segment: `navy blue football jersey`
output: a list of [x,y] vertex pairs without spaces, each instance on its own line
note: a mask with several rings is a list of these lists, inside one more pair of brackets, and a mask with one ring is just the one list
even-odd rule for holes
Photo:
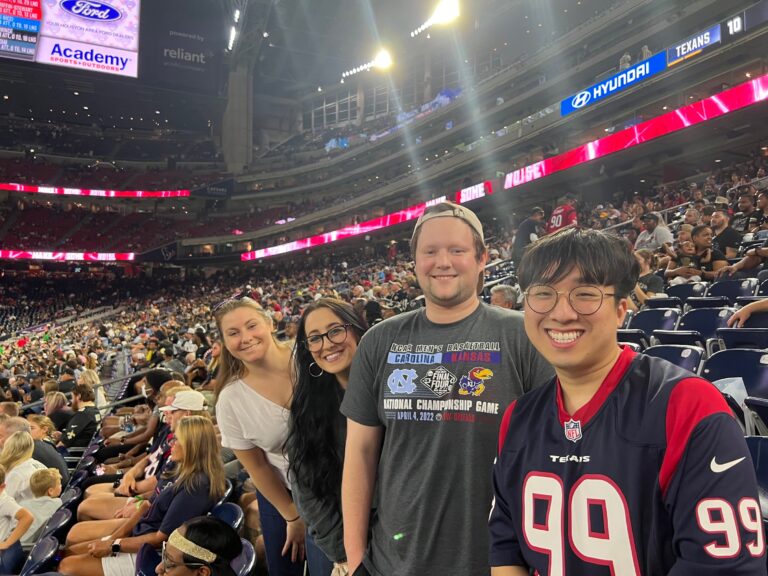
[[489,522],[491,539],[490,566],[528,566],[541,576],[715,576],[766,575],[765,544],[754,468],[740,428],[718,390],[712,384],[665,361],[637,354],[626,347],[592,400],[573,415],[566,414],[558,381],[524,395],[505,412],[500,433],[499,452],[494,469],[494,503]]

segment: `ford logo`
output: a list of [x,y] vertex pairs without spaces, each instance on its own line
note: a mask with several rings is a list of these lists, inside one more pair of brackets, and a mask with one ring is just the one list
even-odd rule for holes
[[59,4],[62,9],[69,13],[89,20],[107,22],[119,20],[122,16],[120,11],[106,3],[92,0],[61,0]]

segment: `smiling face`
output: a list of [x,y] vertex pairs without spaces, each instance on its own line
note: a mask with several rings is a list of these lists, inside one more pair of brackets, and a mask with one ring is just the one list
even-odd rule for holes
[[245,363],[252,363],[262,361],[273,345],[272,324],[257,310],[248,306],[240,306],[226,313],[220,320],[223,343],[229,353],[235,358]]
[[[526,297],[524,318],[526,334],[538,351],[559,371],[565,371],[571,375],[587,373],[595,366],[600,365],[616,354],[617,344],[617,330],[623,321],[627,310],[627,300],[622,298],[617,304],[613,295],[606,295],[597,311],[592,314],[584,315],[577,313],[568,301],[568,294],[571,290],[584,286],[580,270],[574,268],[560,281],[551,285],[559,294],[554,308],[548,313],[536,313],[530,306]],[[596,286],[605,294],[612,294],[615,290],[610,286]],[[536,288],[535,284],[527,290],[529,294]],[[573,298],[579,299],[578,290]]]
[[[323,371],[335,375],[348,373],[355,353],[357,349],[357,338],[352,327],[347,327],[346,338],[341,342],[332,342],[325,336],[322,340],[322,348],[315,350],[314,346],[310,352],[313,359]],[[341,329],[344,323],[338,315],[328,308],[320,307],[309,313],[305,320],[305,329],[307,337],[311,337],[331,331],[331,337],[335,340],[340,340],[343,333]]]
[[415,254],[415,269],[418,280],[428,303],[445,308],[451,308],[477,298],[478,279],[486,263],[487,255],[483,254],[479,260],[477,256],[474,239],[470,226],[460,219],[452,217],[439,217],[422,223]]

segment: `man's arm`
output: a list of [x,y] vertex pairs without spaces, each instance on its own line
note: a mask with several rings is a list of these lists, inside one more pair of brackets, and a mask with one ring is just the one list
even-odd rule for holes
[[491,567],[491,576],[529,576],[529,569],[519,566],[505,566],[503,567]]
[[342,508],[344,531],[344,542],[350,574],[354,573],[361,563],[366,550],[371,509],[383,436],[383,426],[365,426],[348,418],[348,424],[342,483]]

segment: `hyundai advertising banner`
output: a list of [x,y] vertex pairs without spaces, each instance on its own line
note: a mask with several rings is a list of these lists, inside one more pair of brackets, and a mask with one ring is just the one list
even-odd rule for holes
[[95,71],[137,78],[138,64],[140,7],[139,0],[110,0],[106,2],[91,0],[0,0],[0,57],[19,59],[78,69]]

